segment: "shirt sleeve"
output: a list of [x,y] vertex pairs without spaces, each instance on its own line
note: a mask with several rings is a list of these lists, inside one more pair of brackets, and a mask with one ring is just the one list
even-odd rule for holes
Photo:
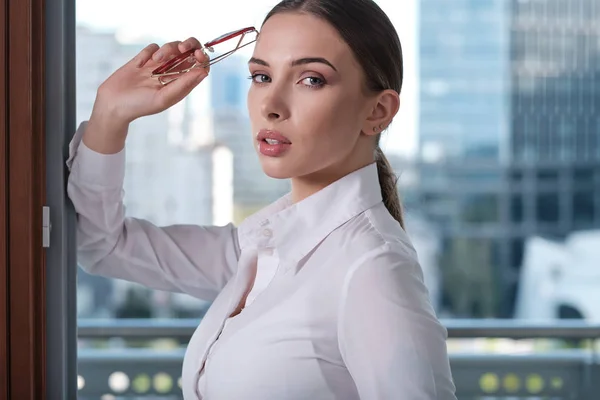
[[339,344],[342,357],[356,385],[360,398],[367,400],[455,400],[455,387],[452,379],[446,345],[447,331],[438,321],[433,310],[418,261],[407,252],[387,246],[367,254],[349,272],[340,306],[339,327]]
[[200,299],[212,301],[236,271],[239,252],[236,228],[231,224],[222,227],[214,226],[176,225],[160,227],[142,219],[126,217],[123,203],[125,167],[125,149],[115,154],[100,154],[87,147],[81,139],[87,123],[83,122],[79,127],[70,145],[67,166],[70,171],[67,188],[68,195],[77,213],[77,253],[79,265],[89,273],[138,283],[154,289],[186,293]]

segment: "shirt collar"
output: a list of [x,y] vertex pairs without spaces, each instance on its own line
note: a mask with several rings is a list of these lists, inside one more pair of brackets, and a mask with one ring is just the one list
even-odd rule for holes
[[242,249],[249,247],[275,247],[278,252],[280,259],[296,263],[304,257],[334,230],[354,217],[382,201],[381,189],[378,178],[376,163],[372,163],[347,175],[314,194],[299,202],[291,204],[291,192],[246,219],[238,228],[239,242]]

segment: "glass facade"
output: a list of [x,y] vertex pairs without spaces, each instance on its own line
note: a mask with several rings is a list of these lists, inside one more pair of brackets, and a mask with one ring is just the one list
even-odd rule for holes
[[421,159],[427,162],[443,160],[474,159],[498,160],[506,154],[508,134],[508,103],[509,91],[508,72],[509,24],[508,5],[505,0],[458,0],[454,1],[438,0],[421,0],[420,5],[420,23],[419,27],[420,79],[419,149]]
[[545,161],[564,163],[600,160],[600,117],[597,112],[600,101],[600,54],[599,39],[600,3],[596,0],[554,0],[534,1],[512,0],[513,16],[511,26],[511,70],[513,86],[512,95],[512,151],[515,161],[530,163]]
[[[414,207],[421,209],[442,233],[444,245],[441,266],[445,306],[457,315],[512,317],[526,242],[536,236],[560,241],[574,232],[600,228],[600,120],[598,109],[600,102],[600,31],[597,27],[600,20],[600,3],[596,0],[532,0],[460,1],[422,0],[420,14],[420,84],[419,147],[422,164],[417,168],[421,177]],[[470,291],[472,287],[486,287],[484,291],[469,298],[456,294]]]

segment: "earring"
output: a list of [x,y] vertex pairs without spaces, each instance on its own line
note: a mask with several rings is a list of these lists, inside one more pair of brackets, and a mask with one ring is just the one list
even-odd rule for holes
[[373,132],[377,132],[377,127],[373,127]]

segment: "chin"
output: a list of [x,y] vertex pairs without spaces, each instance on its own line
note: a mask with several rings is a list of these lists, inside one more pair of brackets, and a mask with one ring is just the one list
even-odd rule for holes
[[264,173],[271,178],[278,179],[288,179],[294,176],[292,169],[294,168],[290,168],[286,164],[282,159],[265,159],[262,155],[260,158],[260,162]]

